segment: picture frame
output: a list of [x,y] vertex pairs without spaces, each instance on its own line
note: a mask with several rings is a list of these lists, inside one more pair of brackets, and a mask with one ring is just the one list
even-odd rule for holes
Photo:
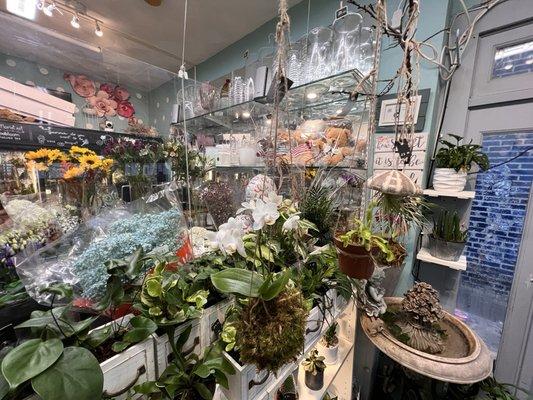
[[[395,116],[397,109],[397,99],[388,99],[382,101],[381,106],[379,118],[378,126],[394,126],[396,122],[395,120]],[[422,97],[421,95],[417,95],[413,104],[412,103],[413,113],[413,120],[415,124],[418,119]],[[399,125],[403,125],[405,121],[405,117],[407,108],[407,103],[405,100],[401,105],[399,114],[398,123]]]
[[[393,133],[396,129],[394,121],[394,113],[396,112],[397,96],[396,92],[379,97],[376,107],[376,133]],[[418,92],[419,100],[415,105],[417,109],[415,115],[416,119],[414,120],[415,132],[421,132],[424,130],[426,121],[430,94],[432,90],[428,89],[420,89]],[[402,125],[402,121],[400,118],[400,125]],[[383,122],[387,125],[382,125]],[[386,110],[383,109],[385,105]],[[383,119],[381,117],[383,113]]]

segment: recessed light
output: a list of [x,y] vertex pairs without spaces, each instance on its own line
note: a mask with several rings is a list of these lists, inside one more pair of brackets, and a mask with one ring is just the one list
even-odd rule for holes
[[531,58],[526,61],[526,65],[530,65],[533,64],[533,58]]
[[250,118],[251,115],[249,111],[245,111],[242,113],[242,117],[245,118]]
[[306,97],[308,98],[306,99],[312,100],[316,99],[318,96],[318,94],[314,92],[309,92]]
[[338,109],[337,111],[336,109],[336,114],[341,114],[343,110],[342,109]]
[[503,67],[505,70],[509,70],[513,68],[513,64],[508,64]]

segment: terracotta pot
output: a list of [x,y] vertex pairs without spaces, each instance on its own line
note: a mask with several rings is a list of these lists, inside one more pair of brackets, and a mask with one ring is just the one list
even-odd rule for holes
[[360,246],[349,245],[345,247],[342,242],[338,238],[334,238],[334,242],[337,249],[339,261],[339,267],[341,271],[352,278],[361,279],[368,279],[372,276],[375,267],[374,262],[369,253],[364,247]]

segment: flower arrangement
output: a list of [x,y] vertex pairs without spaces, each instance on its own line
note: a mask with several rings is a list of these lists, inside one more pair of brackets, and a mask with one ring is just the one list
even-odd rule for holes
[[114,160],[118,168],[124,170],[127,164],[137,163],[142,164],[148,164],[157,162],[161,157],[162,154],[160,145],[155,142],[151,142],[140,140],[132,140],[121,138],[116,139],[112,138],[107,141],[103,150],[103,155],[113,160]]
[[229,219],[235,213],[235,209],[233,206],[233,192],[230,186],[225,182],[220,182],[212,181],[205,185],[201,190],[199,196],[202,203],[206,206],[216,225],[219,226]]
[[[175,138],[171,138],[163,143],[163,155],[170,163],[175,180],[183,182],[187,182],[187,172],[189,175],[190,181],[192,182],[204,176],[212,166],[205,156],[196,150],[189,149],[188,150],[183,142]],[[187,159],[188,161],[188,171],[187,168]]]

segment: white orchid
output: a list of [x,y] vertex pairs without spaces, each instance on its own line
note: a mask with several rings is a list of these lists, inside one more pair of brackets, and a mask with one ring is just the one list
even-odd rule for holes
[[285,232],[292,231],[298,228],[299,224],[300,216],[298,215],[292,215],[283,223],[282,230]]
[[262,229],[266,225],[273,225],[280,216],[277,204],[273,202],[266,202],[260,199],[256,201],[255,207],[252,213],[253,221],[254,219],[253,228],[254,230],[258,230]]
[[241,256],[246,257],[246,254],[243,239],[244,234],[241,222],[232,217],[228,219],[228,221],[220,226],[218,232],[211,232],[209,235],[209,239],[212,247],[220,249],[225,254],[233,254],[237,251]]
[[272,203],[276,205],[278,207],[282,204],[283,200],[283,196],[281,195],[277,195],[276,192],[272,192],[269,192],[264,201],[267,203]]
[[241,203],[241,208],[238,209],[236,213],[238,215],[246,211],[252,211],[254,210],[256,205],[256,201],[252,199],[251,201]]

